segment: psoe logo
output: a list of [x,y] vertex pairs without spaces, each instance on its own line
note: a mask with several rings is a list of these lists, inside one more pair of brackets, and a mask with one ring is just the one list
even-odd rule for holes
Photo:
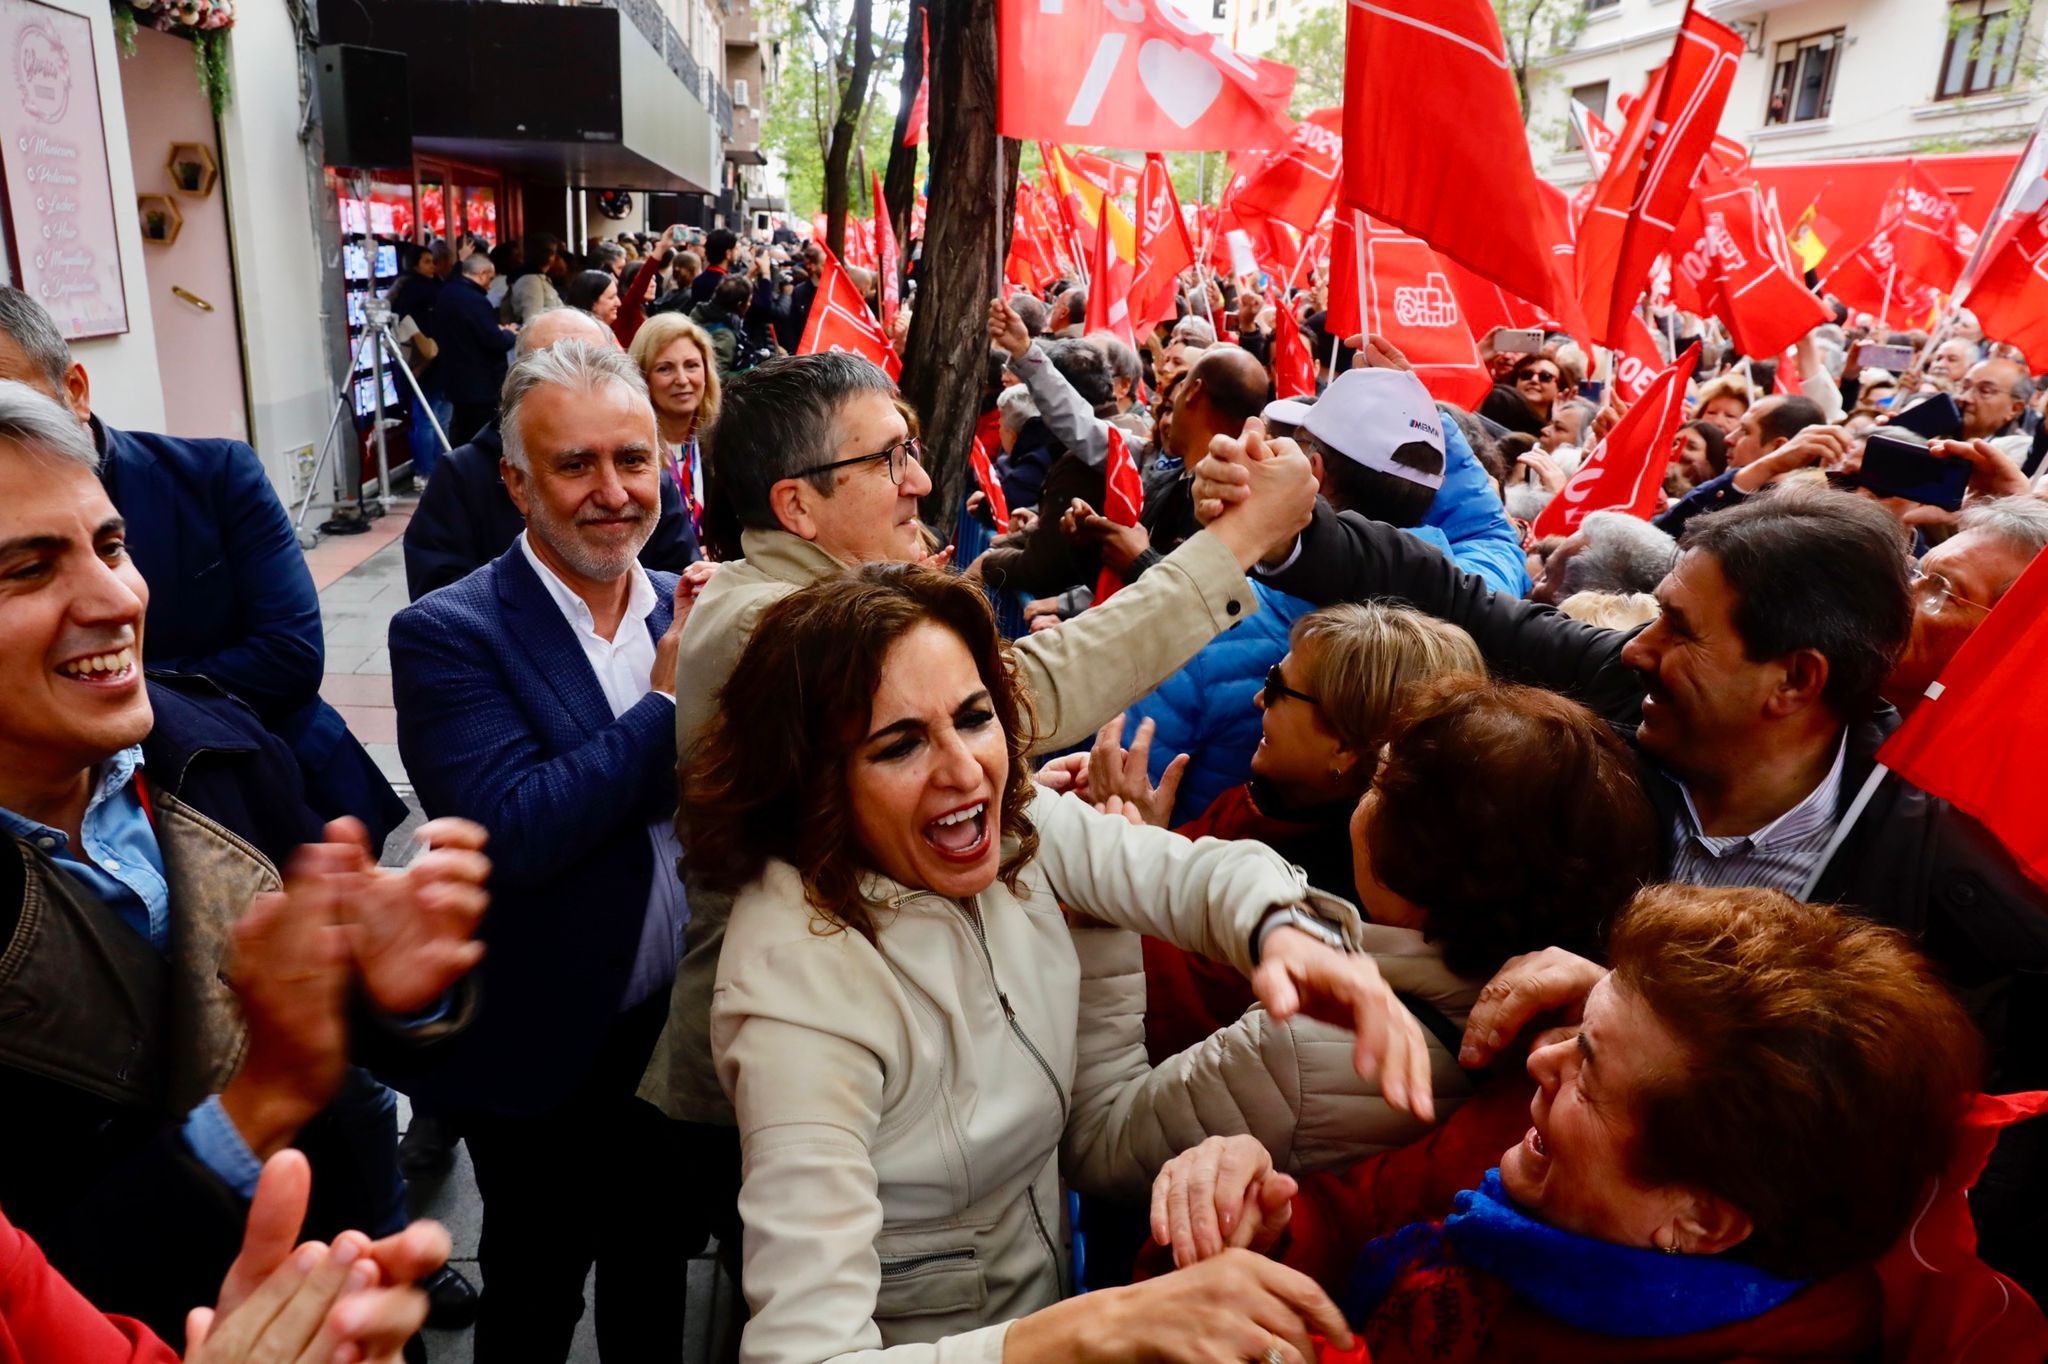
[[17,32],[13,57],[14,73],[24,112],[46,124],[58,123],[67,111],[70,92],[70,66],[68,53],[62,41],[44,20],[36,19],[24,24]]
[[1446,277],[1441,272],[1431,272],[1426,276],[1423,286],[1398,286],[1394,292],[1394,311],[1397,321],[1404,326],[1447,327],[1457,324],[1459,314]]

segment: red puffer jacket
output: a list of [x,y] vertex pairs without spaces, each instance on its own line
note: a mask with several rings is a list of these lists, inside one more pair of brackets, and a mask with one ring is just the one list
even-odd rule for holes
[[178,1364],[178,1355],[146,1327],[130,1318],[102,1314],[49,1265],[39,1247],[0,1213],[0,1364]]

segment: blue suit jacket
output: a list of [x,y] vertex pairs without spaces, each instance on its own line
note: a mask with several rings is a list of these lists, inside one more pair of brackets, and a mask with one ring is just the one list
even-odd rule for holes
[[143,647],[149,668],[205,676],[256,711],[268,730],[284,740],[301,764],[311,805],[326,818],[352,813],[369,827],[375,847],[405,818],[406,809],[334,708],[318,695],[324,669],[324,637],[317,593],[288,516],[252,448],[242,442],[124,431],[94,422],[103,455],[101,477],[110,499],[126,520],[128,549],[151,592]]
[[[671,814],[676,803],[675,708],[668,698],[651,692],[616,720],[571,629],[517,544],[463,580],[425,596],[394,617],[389,634],[401,754],[426,813],[472,818],[490,830],[491,905],[483,924],[482,1004],[475,1027],[449,1044],[441,1065],[408,1088],[448,1108],[535,1114],[560,1104],[582,1079],[618,1008],[638,946],[654,868],[646,825]],[[646,625],[657,640],[672,620],[676,574],[650,572],[658,602]]]

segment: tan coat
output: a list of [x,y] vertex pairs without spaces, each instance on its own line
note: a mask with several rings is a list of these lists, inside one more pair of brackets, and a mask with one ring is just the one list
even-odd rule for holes
[[[1173,673],[1213,637],[1254,614],[1258,603],[1233,554],[1211,533],[1202,531],[1106,603],[1053,630],[1030,635],[1015,644],[1019,668],[1038,720],[1036,751],[1052,751],[1081,741]],[[845,566],[812,543],[786,532],[749,530],[743,536],[744,560],[724,565],[707,584],[680,638],[677,693],[678,753],[686,755],[714,713],[717,697],[760,617],[771,604],[801,587],[844,571]],[[670,1019],[640,1088],[640,1096],[680,1120],[731,1123],[733,1114],[713,1075],[707,1026],[709,1003],[729,906],[727,898],[690,885],[686,948],[673,989]]]
[[1144,1077],[1143,1043],[1121,1027],[1081,1029],[1083,978],[1074,938],[1128,936],[1102,929],[1071,933],[1060,905],[1249,970],[1250,934],[1269,908],[1306,894],[1300,874],[1259,843],[1194,840],[1099,814],[1079,799],[1040,791],[1030,810],[1042,840],[1017,896],[999,884],[966,904],[875,879],[872,892],[888,898],[875,943],[851,932],[823,932],[793,869],[778,863],[735,900],[710,1011],[717,1075],[738,1111],[745,1180],[738,1204],[745,1223],[743,1280],[752,1312],[741,1343],[744,1364],[999,1362],[1008,1322],[1058,1301],[1071,1287],[1062,1211],[1062,1173],[1091,1192],[1142,1185],[1150,1173],[1132,1163],[1122,1091]]

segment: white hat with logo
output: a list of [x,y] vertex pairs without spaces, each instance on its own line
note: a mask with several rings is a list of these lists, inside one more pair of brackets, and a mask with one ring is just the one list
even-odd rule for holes
[[[1445,449],[1444,420],[1423,384],[1410,371],[1373,367],[1348,370],[1338,376],[1304,415],[1301,427],[1328,449],[1371,469],[1434,489],[1442,486]],[[1395,454],[1410,445],[1425,445],[1436,454],[1434,460],[1424,456],[1406,463]]]

